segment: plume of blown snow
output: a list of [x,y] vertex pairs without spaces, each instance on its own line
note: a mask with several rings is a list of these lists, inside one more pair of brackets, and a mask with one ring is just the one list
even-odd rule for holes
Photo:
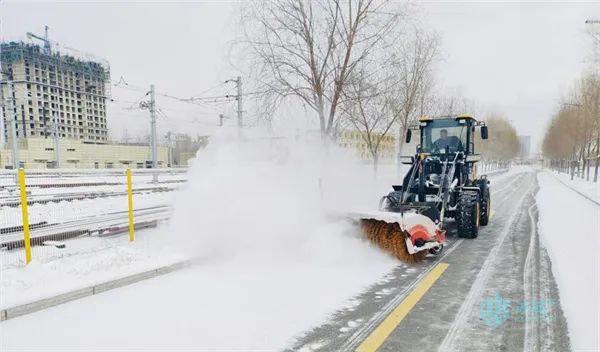
[[216,135],[205,149],[198,153],[189,170],[189,181],[183,188],[175,202],[175,210],[169,231],[180,245],[193,256],[212,261],[239,259],[272,261],[273,257],[282,256],[293,260],[314,256],[326,257],[330,260],[345,260],[359,252],[368,256],[382,256],[362,239],[355,227],[348,221],[331,215],[335,212],[342,213],[346,210],[359,208],[374,209],[380,195],[369,167],[357,161],[348,153],[331,145],[326,148],[320,142],[295,135],[275,137],[256,131],[251,134],[247,131],[244,139],[238,139],[236,134],[224,133]]

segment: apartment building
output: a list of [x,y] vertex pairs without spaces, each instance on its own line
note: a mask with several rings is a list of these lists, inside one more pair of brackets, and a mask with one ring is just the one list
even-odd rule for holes
[[13,134],[11,124],[16,122],[15,134],[17,139],[30,138],[51,138],[55,137],[77,140],[90,144],[104,144],[108,142],[108,135],[106,111],[107,89],[110,77],[108,65],[98,62],[81,60],[74,57],[51,52],[40,46],[18,42],[0,43],[1,81],[0,98],[2,102],[2,125],[3,141],[10,142]]

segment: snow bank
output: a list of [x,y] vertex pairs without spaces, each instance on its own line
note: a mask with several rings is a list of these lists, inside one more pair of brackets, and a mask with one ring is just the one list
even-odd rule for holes
[[570,187],[584,194],[593,200],[600,203],[600,183],[596,183],[592,182],[576,177],[572,181],[569,174],[554,172],[552,174]]
[[[167,252],[151,246],[152,240],[161,234],[155,229],[136,231],[136,242],[130,243],[127,236],[121,236],[104,238],[92,237],[69,241],[65,249],[57,250],[52,247],[34,247],[34,260],[27,266],[3,268],[0,272],[0,309],[3,309],[95,285],[110,280],[172,264],[184,260],[183,256],[171,251]],[[38,252],[46,250],[52,251],[47,256]],[[13,255],[23,255],[21,252]]]
[[542,241],[548,252],[552,262],[552,270],[559,288],[561,304],[568,322],[571,344],[574,351],[600,351],[600,301],[600,256],[597,249],[600,248],[600,207],[585,199],[562,184],[548,173],[538,173],[540,189],[537,195],[537,203],[539,210],[539,225]]

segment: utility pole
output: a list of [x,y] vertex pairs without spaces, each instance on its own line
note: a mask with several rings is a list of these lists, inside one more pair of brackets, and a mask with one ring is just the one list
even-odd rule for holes
[[59,146],[60,148],[59,141],[59,133],[58,118],[55,113],[53,113],[53,117],[54,143],[54,156],[55,160],[54,167],[59,169],[60,165],[60,153]]
[[4,149],[5,143],[4,122],[5,117],[4,114],[5,101],[4,96],[4,91],[2,86],[0,84],[0,150]]
[[151,150],[152,168],[157,168],[157,146],[156,123],[156,115],[155,92],[155,86],[152,84],[150,87],[150,108],[149,108],[151,116]]
[[[236,84],[237,88],[237,94],[235,97],[237,101],[237,107],[238,129],[238,134],[240,138],[242,137],[243,119],[243,97],[242,80],[241,76],[236,76],[238,77],[234,80],[228,80],[224,83],[234,82]],[[226,97],[230,97],[228,94]]]
[[593,67],[596,71],[600,65],[600,20],[594,19],[589,19],[585,21],[585,25],[589,28],[589,33],[593,40],[593,56],[592,60],[594,61]]
[[241,76],[237,76],[237,95],[238,109],[237,113],[238,117],[238,126],[240,135],[241,137],[241,133],[243,124],[242,112],[243,114],[242,103],[243,92],[242,89],[242,80]]
[[[149,108],[151,116],[151,148],[152,168],[155,169],[157,168],[157,145],[156,122],[156,111],[155,92],[155,88],[154,84],[150,84],[150,104]],[[153,182],[158,182],[158,176],[156,172],[153,172]]]
[[11,73],[10,81],[12,93],[11,106],[10,110],[12,114],[11,125],[12,154],[13,164],[13,169],[19,169],[19,162],[17,142],[17,123],[16,100],[16,96],[13,78]]
[[172,140],[172,132],[170,131],[168,131],[167,135],[166,135],[168,143],[168,166],[172,168],[174,163],[173,160],[173,150],[174,146]]

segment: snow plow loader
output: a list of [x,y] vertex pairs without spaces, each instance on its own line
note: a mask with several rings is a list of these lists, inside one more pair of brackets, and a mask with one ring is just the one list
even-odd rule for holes
[[477,238],[479,227],[488,223],[490,214],[490,197],[489,182],[485,174],[476,178],[476,163],[480,158],[475,152],[474,140],[476,129],[480,129],[482,141],[488,138],[488,130],[484,122],[478,121],[469,115],[458,115],[435,118],[425,117],[419,119],[418,126],[412,126],[407,130],[405,142],[410,143],[413,130],[420,132],[420,142],[417,146],[415,156],[402,156],[402,163],[411,165],[401,185],[393,185],[393,191],[381,198],[378,211],[352,214],[352,218],[359,221],[362,232],[371,241],[404,262],[412,263],[420,261],[429,253],[436,255],[442,252],[445,242],[446,229],[443,221],[452,217],[456,225],[458,236],[464,238]]

